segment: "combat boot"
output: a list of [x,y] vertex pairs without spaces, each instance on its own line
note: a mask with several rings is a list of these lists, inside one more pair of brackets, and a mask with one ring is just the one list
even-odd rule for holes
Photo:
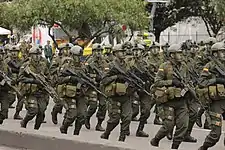
[[14,115],[14,119],[17,120],[22,120],[23,118],[18,114],[20,113],[16,111]]
[[184,142],[197,143],[197,139],[196,139],[189,134],[191,133],[188,133],[184,138],[183,142],[184,140]]
[[179,148],[179,144],[173,143],[171,149],[178,149]]
[[109,139],[109,136],[111,132],[117,125],[118,124],[107,123],[107,126],[105,131],[100,137],[100,138],[105,139]]
[[171,131],[167,134],[167,138],[168,140],[172,140],[173,136],[173,130]]
[[155,138],[153,138],[150,142],[151,145],[155,147],[159,147],[159,141],[161,141]]
[[198,150],[208,150],[208,147],[201,146]]
[[98,118],[98,122],[95,129],[97,131],[104,132],[106,130],[101,126],[103,121],[104,120],[99,119]]
[[79,135],[80,131],[82,127],[82,124],[78,121],[76,119],[75,127],[73,135]]
[[143,131],[144,127],[144,123],[141,123],[140,121],[138,128],[136,132],[136,136],[139,137],[149,137],[149,135]]
[[21,120],[20,124],[22,128],[26,128],[28,122],[34,118],[30,116],[28,116],[26,115],[23,120]]
[[71,123],[67,121],[64,120],[62,126],[60,128],[60,132],[63,134],[67,134],[68,128]]
[[52,117],[52,121],[55,125],[58,124],[57,115],[58,114],[54,111],[51,112]]
[[90,129],[90,117],[87,117],[85,120],[85,127],[88,129]]
[[154,124],[157,125],[162,125],[162,123],[159,117],[156,115],[154,120]]
[[119,141],[124,142],[126,138],[126,135],[122,134],[119,136],[118,142]]
[[20,124],[22,128],[26,128],[28,121],[24,120],[21,120]]

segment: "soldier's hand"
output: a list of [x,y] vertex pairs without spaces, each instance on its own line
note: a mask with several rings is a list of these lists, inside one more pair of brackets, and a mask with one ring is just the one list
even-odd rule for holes
[[183,83],[182,83],[178,80],[177,79],[173,79],[172,81],[172,85],[177,87],[182,88],[184,87]]

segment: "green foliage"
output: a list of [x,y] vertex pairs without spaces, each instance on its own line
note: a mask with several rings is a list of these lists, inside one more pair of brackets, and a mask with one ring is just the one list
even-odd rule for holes
[[225,16],[225,1],[223,0],[211,0],[214,5],[215,5],[216,9],[216,10],[221,18],[224,18]]
[[144,8],[144,4],[142,1],[130,0],[18,0],[13,2],[10,4],[0,4],[0,12],[1,10],[0,19],[0,25],[7,25],[11,27],[17,28],[21,30],[29,30],[32,26],[37,24],[46,26],[51,27],[56,23],[60,25],[65,31],[74,30],[81,30],[85,23],[87,25],[92,29],[97,30],[105,28],[113,25],[124,24],[128,25],[134,29],[142,29],[148,25],[148,20],[147,15]]

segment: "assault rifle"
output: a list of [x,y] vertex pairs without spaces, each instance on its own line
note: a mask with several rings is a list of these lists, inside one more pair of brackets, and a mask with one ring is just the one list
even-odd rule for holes
[[174,72],[174,76],[179,80],[181,81],[181,82],[185,87],[181,92],[181,96],[183,96],[189,91],[191,95],[192,95],[194,99],[198,99],[196,94],[194,90],[191,86],[190,83],[185,83],[185,82],[179,72],[176,68],[173,68]]
[[83,83],[94,89],[95,91],[106,98],[108,97],[95,86],[97,83],[94,82],[96,81],[94,81],[86,75],[83,73],[76,73],[71,70],[67,69],[66,72],[66,74],[68,74],[75,77],[78,81],[78,82]]
[[48,94],[53,98],[54,102],[56,102],[60,101],[60,99],[58,95],[54,89],[48,81],[46,81],[47,77],[45,75],[41,74],[37,74],[31,71],[28,66],[27,66],[24,71],[29,75],[30,75],[36,80],[40,83],[41,87],[42,85],[43,87]]
[[[141,79],[131,72],[129,71],[126,73],[120,68],[116,65],[114,65],[114,70],[115,68],[117,72],[121,75],[123,75],[128,82],[134,85],[138,88],[145,93],[150,96],[151,94],[145,89],[143,85],[145,85],[145,82],[141,80]],[[140,84],[141,82],[141,86]]]
[[14,91],[17,93],[18,97],[21,97],[21,94],[17,88],[11,84],[12,80],[12,79],[9,78],[4,72],[0,70],[0,76],[7,86],[8,86]]

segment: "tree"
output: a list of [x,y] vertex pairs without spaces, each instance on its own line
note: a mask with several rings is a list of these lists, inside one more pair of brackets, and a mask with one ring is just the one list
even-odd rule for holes
[[[156,41],[160,42],[159,41],[161,32],[168,28],[169,27],[175,25],[177,22],[182,21],[192,16],[199,16],[198,9],[195,9],[195,7],[200,5],[200,4],[199,0],[173,0],[166,4],[158,4],[156,10],[156,12],[154,18],[154,22],[153,26],[154,30],[154,33],[156,37]],[[151,4],[149,4],[146,6],[148,11],[150,12],[151,8]]]
[[199,14],[203,20],[206,26],[208,34],[210,35],[208,36],[216,36],[220,29],[223,25],[223,23],[219,14],[216,10],[215,4],[212,3],[211,0],[202,0],[201,3],[200,7],[199,5],[200,14]]
[[[202,18],[207,28],[207,33],[208,31],[209,36],[215,36],[223,25],[221,19],[221,18],[215,8],[215,4],[211,3],[211,0],[172,0],[170,3],[166,4],[158,4],[157,8],[156,9],[156,13],[154,19],[154,23],[153,28],[154,26],[154,32],[156,37],[156,41],[159,41],[161,32],[168,28],[169,27],[175,25],[177,22],[182,21],[190,17],[198,17]],[[221,1],[221,5],[218,5],[222,8],[220,9],[224,14],[224,8],[222,4],[225,3],[224,0],[213,0],[216,1]],[[147,10],[150,11],[152,6],[150,4],[147,5]]]
[[214,4],[217,12],[221,18],[224,18],[225,16],[225,1],[223,0],[211,0],[212,4]]
[[90,39],[100,36],[103,33],[113,32],[114,28],[122,24],[125,24],[134,29],[143,29],[148,23],[147,14],[144,9],[144,3],[133,0],[75,0],[17,0],[9,4],[7,8],[3,7],[3,11],[7,13],[10,11],[12,11],[9,16],[5,16],[1,15],[0,17],[7,18],[0,24],[5,24],[9,20],[10,26],[17,28],[21,30],[29,30],[32,26],[37,25],[41,25],[49,27],[49,34],[54,41],[54,37],[50,34],[50,30],[55,23],[66,33],[70,40],[72,39],[71,30],[77,30],[79,34],[78,37],[84,37]]

